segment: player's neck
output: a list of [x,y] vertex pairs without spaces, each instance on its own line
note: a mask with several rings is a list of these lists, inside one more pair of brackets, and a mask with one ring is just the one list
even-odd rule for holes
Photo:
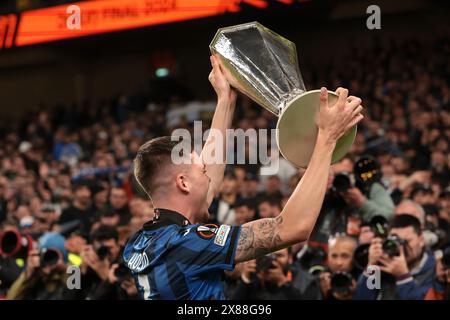
[[155,201],[156,208],[158,208],[170,210],[177,212],[181,214],[192,223],[196,223],[196,216],[194,208],[192,208],[189,204],[184,201],[180,201],[179,199],[168,199],[165,201],[163,200],[159,201]]

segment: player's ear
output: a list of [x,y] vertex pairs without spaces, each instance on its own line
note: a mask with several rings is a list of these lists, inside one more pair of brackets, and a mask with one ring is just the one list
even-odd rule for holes
[[180,173],[176,175],[176,185],[178,189],[184,193],[189,193],[190,189],[190,184],[187,178],[187,174],[186,176],[184,173]]

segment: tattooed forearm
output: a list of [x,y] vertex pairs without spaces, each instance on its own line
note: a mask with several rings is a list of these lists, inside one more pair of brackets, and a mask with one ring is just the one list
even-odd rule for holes
[[276,218],[269,218],[257,220],[243,225],[238,242],[238,245],[235,260],[236,262],[240,262],[253,259],[255,258],[280,249],[285,247],[279,233],[279,227],[284,219],[281,215]]

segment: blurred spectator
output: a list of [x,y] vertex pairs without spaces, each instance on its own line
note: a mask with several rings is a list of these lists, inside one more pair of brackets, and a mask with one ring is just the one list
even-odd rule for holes
[[62,212],[58,222],[59,226],[72,221],[79,221],[80,225],[80,229],[86,232],[89,232],[93,217],[91,196],[91,192],[88,186],[81,184],[74,186],[74,199],[71,206],[66,209]]
[[61,211],[58,205],[48,203],[50,204],[44,204],[42,208],[41,209],[41,216],[50,227],[49,226],[50,230],[58,221],[61,214]]
[[259,177],[255,174],[248,172],[245,177],[244,183],[244,187],[241,190],[242,197],[255,199],[258,195],[259,191]]
[[244,199],[236,203],[235,208],[234,206],[235,214],[235,224],[238,225],[242,225],[255,219],[255,215],[256,213],[255,209],[255,205],[252,200],[248,199]]
[[72,166],[76,165],[83,154],[82,150],[79,144],[77,142],[78,136],[75,132],[70,134],[65,134],[61,141],[56,142],[55,149],[55,159]]
[[108,200],[109,190],[107,187],[103,185],[104,186],[99,186],[95,187],[92,193],[93,193],[93,204],[96,211],[100,211],[104,209],[107,204]]
[[395,210],[395,214],[397,215],[406,214],[414,216],[420,221],[421,226],[424,226],[425,222],[425,213],[422,207],[422,206],[411,200],[404,200],[396,206]]
[[281,199],[283,198],[283,195],[281,191],[282,184],[281,183],[281,179],[276,175],[271,176],[267,177],[266,182],[264,195],[267,196],[276,198]]
[[[114,227],[116,227],[119,225],[121,216],[120,215],[117,211],[108,208],[103,210],[103,211],[100,215],[98,222],[99,225],[106,225]],[[92,226],[92,229],[96,230],[96,226]]]
[[131,231],[130,229],[131,234],[133,234],[139,230],[144,224],[145,223],[151,220],[153,220],[154,216],[154,212],[153,208],[150,203],[150,201],[142,201],[142,206],[139,206],[140,209],[133,213],[130,223]]
[[212,219],[216,221],[221,224],[235,224],[235,211],[234,207],[235,203],[239,200],[240,196],[237,192],[238,188],[237,183],[237,179],[235,173],[230,172],[225,175],[221,187],[220,193],[218,197],[213,201],[210,207],[210,212],[212,216]]
[[128,199],[126,191],[124,188],[115,187],[111,189],[109,200],[111,209],[111,210],[117,213],[120,217],[120,224],[123,225],[128,223],[131,217],[128,205]]
[[280,214],[282,210],[281,203],[281,199],[277,197],[264,197],[259,200],[258,207],[258,213],[261,218],[271,218],[276,217]]
[[422,205],[433,203],[433,191],[430,186],[417,184],[411,192],[410,195],[411,200],[418,204],[424,206]]

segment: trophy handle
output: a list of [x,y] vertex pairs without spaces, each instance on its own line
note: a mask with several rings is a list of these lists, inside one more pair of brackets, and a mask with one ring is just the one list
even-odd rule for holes
[[[283,110],[278,119],[277,126],[276,140],[281,154],[287,160],[297,167],[306,168],[311,158],[316,142],[318,131],[315,119],[320,106],[320,90],[311,90],[300,95],[289,103]],[[344,157],[351,147],[355,139],[357,130],[356,125],[337,141],[332,157],[332,164],[337,162]],[[328,90],[328,103],[333,104],[337,101],[338,95],[334,92]]]

